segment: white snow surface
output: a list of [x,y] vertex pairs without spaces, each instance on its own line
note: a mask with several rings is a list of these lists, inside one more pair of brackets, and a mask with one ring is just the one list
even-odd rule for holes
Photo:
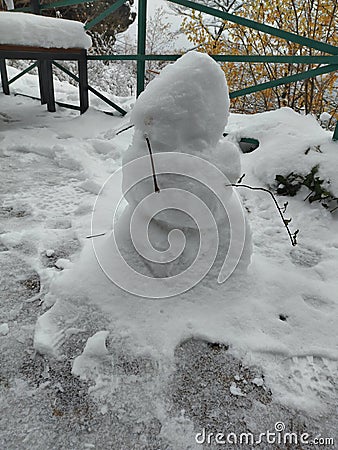
[[[224,73],[217,64],[207,55],[196,52],[189,52],[183,56],[174,64],[166,66],[160,74],[139,97],[131,114],[131,121],[135,126],[135,130],[132,143],[124,155],[123,160],[124,164],[148,154],[148,150],[145,137],[149,138],[153,153],[170,152],[182,153],[195,155],[203,158],[217,167],[226,175],[230,183],[235,182],[240,175],[240,162],[238,148],[230,142],[221,138],[229,115],[229,102],[228,89]],[[129,204],[136,205],[153,190],[152,179],[147,179],[127,192],[124,188],[124,193]],[[177,177],[166,174],[158,176],[159,185],[165,189],[175,187],[186,189],[193,183],[186,178],[181,180]],[[129,186],[137,174],[129,170],[124,170],[123,183]],[[204,200],[215,214],[213,206],[214,201],[210,195]],[[195,191],[198,196],[203,197],[202,191],[195,186]],[[161,218],[165,221],[170,221],[167,212]],[[178,218],[176,212],[173,219],[176,225]],[[140,168],[135,169],[138,173]]]
[[[248,272],[231,278],[220,286],[213,277],[177,298],[156,301],[132,296],[119,289],[105,276],[96,260],[91,241],[85,238],[90,232],[91,212],[96,197],[92,188],[86,190],[85,179],[100,185],[122,164],[119,156],[125,153],[133,138],[133,129],[116,136],[114,131],[124,127],[130,118],[109,117],[92,108],[84,115],[58,108],[55,115],[46,112],[39,103],[29,99],[0,95],[0,157],[3,163],[20,166],[0,182],[7,197],[4,206],[22,207],[23,202],[32,214],[13,222],[13,227],[1,229],[1,242],[12,251],[23,249],[26,258],[38,271],[46,290],[42,297],[47,310],[38,320],[35,331],[35,348],[42,353],[60,357],[71,333],[89,328],[90,337],[95,319],[95,332],[104,330],[111,338],[132,350],[135,355],[150,355],[160,363],[172,361],[174,348],[186,338],[196,336],[230,345],[228,350],[248,364],[261,367],[264,374],[264,383],[278,401],[316,414],[337,404],[336,378],[338,355],[337,343],[338,315],[337,291],[338,231],[337,215],[331,214],[320,205],[305,203],[303,193],[291,198],[278,197],[279,203],[290,202],[286,213],[292,218],[291,227],[300,229],[298,245],[293,248],[272,202],[267,194],[240,189],[240,195],[248,213],[253,241],[253,257]],[[233,144],[241,137],[256,137],[261,144],[257,150],[249,154],[240,154],[242,172],[246,174],[245,182],[254,186],[266,186],[272,183],[277,172],[286,174],[293,170],[307,170],[318,162],[321,175],[329,178],[332,188],[338,187],[337,163],[338,147],[331,139],[332,133],[323,130],[312,116],[300,116],[286,107],[273,112],[251,115],[230,115],[226,130],[229,134],[226,141]],[[74,238],[79,240],[82,250],[71,258],[74,265],[62,271],[42,266],[39,255],[56,246],[58,241],[68,242]],[[13,89],[36,95],[37,76],[28,75],[17,82]],[[56,83],[56,89],[62,100],[76,99],[76,89],[65,83]],[[102,233],[110,230],[112,220],[108,197],[105,210],[101,212]],[[303,151],[319,144],[322,152],[311,150],[306,156]],[[101,391],[108,396],[110,387],[108,382]],[[19,184],[21,191],[11,193],[10,188]],[[109,194],[122,197],[121,185],[119,191]],[[96,238],[105,245],[105,236]],[[10,69],[10,76],[18,72]],[[281,313],[287,320],[280,320]]]
[[74,361],[73,360],[72,371],[73,375],[78,376],[82,379],[93,378],[95,379],[99,374],[99,369],[100,361],[103,357],[103,359],[109,355],[105,342],[109,332],[105,331],[99,331],[92,336],[88,339],[82,354],[76,357]]
[[5,0],[5,4],[6,4],[8,10],[10,10],[14,9],[14,1],[12,0]]
[[319,118],[321,122],[329,122],[332,116],[327,112],[323,112],[321,113]]
[[8,334],[9,332],[9,327],[7,323],[2,323],[0,326],[0,335],[4,336]]
[[30,47],[55,48],[76,48],[89,49],[92,44],[90,36],[86,34],[83,23],[71,20],[41,16],[28,13],[16,12],[0,12],[0,44],[29,46]]
[[[304,116],[296,113],[291,109],[286,107],[278,110],[255,115],[243,126],[243,116],[234,114],[231,121],[225,130],[235,139],[246,137],[256,138],[260,143],[259,149],[246,155],[246,160],[250,161],[253,173],[261,183],[271,185],[275,184],[275,175],[280,174],[285,176],[292,172],[304,175],[308,174],[314,166],[319,165],[318,177],[325,180],[324,185],[338,198],[338,179],[337,175],[338,159],[337,144],[332,141],[332,135],[319,126],[314,116],[310,115]],[[288,124],[284,133],[282,129],[284,123]]]
[[158,76],[141,95],[131,114],[131,121],[140,132],[149,134],[156,145],[163,151],[170,149],[180,149],[180,147],[203,148],[207,145],[214,148],[221,137],[229,115],[229,101],[228,90],[224,73],[216,62],[206,55],[192,50],[180,58],[176,63],[166,66]]
[[230,386],[230,391],[232,395],[240,397],[245,397],[245,396],[239,387],[238,388],[235,382],[232,382]]

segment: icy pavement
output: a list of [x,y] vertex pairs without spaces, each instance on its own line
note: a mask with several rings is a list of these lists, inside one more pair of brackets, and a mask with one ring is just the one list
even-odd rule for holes
[[[228,344],[212,340],[214,316],[210,308],[203,311],[210,324],[199,332],[195,324],[187,328],[185,338],[177,343],[173,354],[156,352],[161,344],[154,348],[136,345],[133,324],[136,317],[145,318],[143,333],[147,333],[145,313],[153,310],[137,300],[125,309],[116,307],[114,314],[85,298],[82,286],[70,286],[71,301],[60,312],[63,329],[56,329],[58,340],[53,342],[58,359],[36,353],[32,344],[37,320],[54,302],[57,291],[49,289],[53,283],[77,265],[90,228],[90,213],[100,186],[119,165],[121,156],[131,140],[132,130],[115,137],[114,132],[126,123],[127,119],[113,118],[91,109],[84,117],[60,109],[53,116],[32,100],[0,95],[0,152],[1,174],[0,234],[1,296],[0,319],[0,448],[11,450],[32,449],[40,450],[53,449],[179,450],[205,448],[276,449],[276,444],[245,445],[197,444],[195,437],[205,429],[211,433],[262,433],[275,430],[276,422],[283,422],[287,431],[337,439],[337,363],[332,349],[295,355],[269,351],[269,355],[261,354],[262,364],[258,364],[260,352],[256,357],[235,348],[242,342],[239,337]],[[263,302],[284,283],[271,290],[268,281],[278,268],[292,267],[295,275],[278,300],[283,308],[271,307],[272,314],[277,314],[274,323],[276,336],[288,335],[297,325],[292,303],[283,302],[283,296],[291,296],[299,275],[304,315],[317,317],[317,334],[326,325],[332,328],[337,312],[336,269],[338,256],[337,223],[325,210],[305,205],[299,200],[290,201],[290,213],[304,235],[299,248],[291,248],[268,199],[245,192],[243,198],[250,217],[256,256],[255,275],[265,282],[260,293]],[[266,360],[277,367],[275,384],[265,376]],[[233,126],[250,128],[249,119],[236,117]],[[161,317],[165,329],[170,310],[164,307],[155,318]],[[229,329],[241,329],[241,317],[232,318]],[[258,184],[257,180],[243,161],[248,181]],[[207,286],[203,296],[211,302],[213,293]],[[301,449],[320,448],[324,446],[302,444]],[[249,296],[251,286],[239,291]],[[275,388],[278,382],[283,384],[279,393]],[[312,408],[317,398],[318,412]]]

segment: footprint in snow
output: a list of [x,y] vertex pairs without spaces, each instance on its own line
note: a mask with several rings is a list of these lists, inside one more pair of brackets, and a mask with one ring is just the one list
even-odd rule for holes
[[306,304],[315,309],[321,311],[325,312],[329,312],[333,310],[335,305],[334,304],[330,299],[324,298],[317,296],[313,295],[309,295],[303,294],[303,299]]
[[39,274],[22,259],[19,258],[10,252],[0,252],[0,284],[2,288],[0,292],[0,302],[2,305],[2,313],[4,317],[20,302],[26,301],[39,293],[41,288],[41,283]]
[[62,348],[72,334],[76,334],[82,331],[82,330],[73,325],[76,323],[79,316],[74,306],[57,300],[50,309],[38,318],[35,328],[34,339],[34,347],[37,352],[44,355],[50,356],[56,359],[61,360],[65,358]]
[[336,377],[338,366],[337,361],[330,360],[322,357],[310,356],[291,357],[287,360],[286,365],[288,372],[288,387],[290,391],[294,391],[296,395],[303,396],[306,391],[317,397],[329,396],[331,399],[337,391],[338,385],[337,387]]
[[48,127],[47,126],[42,124],[36,124],[33,126],[26,126],[22,127],[22,129],[27,130],[39,129],[43,129]]
[[0,112],[0,118],[3,122],[7,123],[11,123],[20,122],[20,120],[14,119],[12,117],[5,113]]
[[317,250],[305,247],[295,247],[290,252],[290,257],[293,264],[297,266],[308,268],[313,267],[320,263],[322,259],[322,254]]
[[0,206],[0,218],[19,218],[31,215],[31,207],[28,205],[14,205],[12,206]]
[[67,133],[60,133],[60,134],[56,136],[56,138],[61,140],[65,139],[69,139],[73,137],[71,134]]
[[60,218],[56,218],[54,219],[50,219],[46,221],[45,226],[46,228],[51,229],[70,229],[72,226],[71,220],[67,219]]
[[1,240],[0,241],[0,252],[4,252],[9,250]]

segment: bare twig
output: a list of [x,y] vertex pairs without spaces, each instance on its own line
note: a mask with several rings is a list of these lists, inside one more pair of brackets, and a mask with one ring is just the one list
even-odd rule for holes
[[306,197],[305,196],[304,201],[308,200],[308,199],[313,193],[311,190]]
[[157,182],[155,168],[151,146],[150,141],[147,135],[144,136],[148,147],[148,150],[150,155],[152,170],[154,187],[154,191],[158,193],[160,192],[160,190]]
[[283,215],[286,211],[288,206],[288,202],[285,202],[283,206],[282,214],[283,212]]
[[[274,195],[269,189],[260,187],[254,187],[247,185],[235,183],[236,184],[225,185],[228,186],[236,187],[241,187],[256,191],[262,191],[267,193],[271,196],[280,216],[285,227],[287,231],[289,238],[293,247],[297,245],[297,236],[299,232],[298,228],[293,234],[292,234],[289,228],[289,224],[291,220],[292,219],[285,219],[283,215],[283,212],[278,203]],[[287,204],[284,204],[284,212],[285,212]],[[239,179],[239,183],[243,178],[243,176]]]
[[244,173],[239,179],[237,182],[237,184],[240,184],[244,178],[246,174]]
[[160,74],[160,72],[155,70],[149,69],[147,69],[147,72],[152,73],[158,75]]
[[125,131],[126,131],[131,128],[134,127],[134,124],[132,124],[127,127],[117,132],[116,135],[118,135]]
[[105,235],[106,233],[107,232],[102,232],[104,233],[101,233],[93,235],[86,236],[87,239],[93,238]]

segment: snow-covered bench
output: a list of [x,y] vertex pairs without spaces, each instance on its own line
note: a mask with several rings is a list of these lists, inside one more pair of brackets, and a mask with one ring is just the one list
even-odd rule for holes
[[55,111],[55,104],[52,69],[52,60],[74,60],[78,61],[80,99],[80,110],[82,114],[88,107],[87,49],[91,46],[91,39],[86,33],[82,23],[64,19],[45,17],[27,13],[11,12],[0,12],[0,64],[3,93],[10,95],[5,59],[25,59],[38,61],[40,93],[42,105],[47,103],[48,111]]

